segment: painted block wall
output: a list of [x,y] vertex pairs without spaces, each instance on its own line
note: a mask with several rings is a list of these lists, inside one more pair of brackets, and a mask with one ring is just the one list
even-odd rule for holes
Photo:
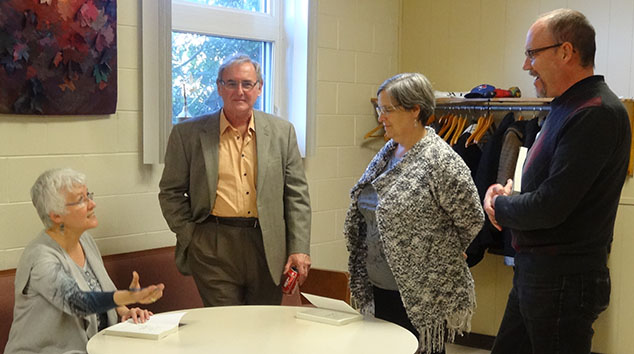
[[[21,116],[0,115],[0,269],[15,268],[24,247],[43,227],[30,201],[29,190],[36,177],[47,168],[69,166],[87,174],[89,191],[94,192],[100,226],[92,231],[104,255],[168,246],[175,244],[175,238],[162,217],[157,198],[158,186],[163,166],[142,164],[141,44],[140,27],[141,9],[139,0],[119,0],[118,5],[118,75],[119,81],[117,113],[106,116]],[[348,192],[382,144],[382,139],[363,141],[363,135],[377,124],[370,101],[382,80],[396,73],[398,62],[400,0],[318,0],[318,80],[316,130],[316,152],[304,160],[310,189],[313,217],[311,252],[314,266],[342,270],[347,268],[347,253],[342,235],[343,220],[349,203]]]

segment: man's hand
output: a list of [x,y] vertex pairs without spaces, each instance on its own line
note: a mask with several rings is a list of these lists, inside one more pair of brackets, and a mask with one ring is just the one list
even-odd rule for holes
[[286,265],[285,265],[283,273],[287,273],[290,268],[294,266],[297,270],[299,272],[299,276],[298,281],[299,285],[303,284],[308,275],[311,264],[310,256],[306,254],[302,253],[294,253],[289,256]]
[[501,231],[502,227],[498,224],[495,218],[495,200],[499,195],[506,196],[511,196],[513,189],[513,183],[512,179],[509,179],[504,187],[500,184],[494,184],[489,187],[485,195],[483,203],[484,209],[490,221],[495,228]]

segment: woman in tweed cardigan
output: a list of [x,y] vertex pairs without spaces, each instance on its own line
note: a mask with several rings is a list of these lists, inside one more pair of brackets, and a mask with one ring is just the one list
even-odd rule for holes
[[444,352],[444,340],[453,341],[455,334],[470,330],[470,322],[475,306],[474,282],[462,253],[482,227],[484,216],[477,192],[467,167],[460,157],[430,128],[424,126],[434,107],[434,95],[429,81],[420,73],[407,73],[397,75],[385,81],[379,88],[377,113],[390,140],[377,154],[351,192],[352,201],[345,220],[344,230],[350,255],[349,262],[352,295],[363,311],[404,326],[419,337],[419,353]]

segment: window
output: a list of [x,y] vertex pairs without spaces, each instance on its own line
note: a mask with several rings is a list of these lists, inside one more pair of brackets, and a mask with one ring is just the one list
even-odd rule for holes
[[[280,33],[279,18],[277,9],[278,1],[250,0],[183,0],[172,2],[174,9],[172,32],[172,123],[176,124],[184,119],[214,112],[222,106],[222,99],[217,95],[216,78],[218,69],[224,59],[238,53],[247,54],[262,65],[264,81],[263,93],[256,103],[255,109],[273,113],[273,106],[271,100],[271,80],[275,79],[270,65],[277,53],[273,53],[280,41]],[[257,22],[265,25],[259,28],[250,25]]]
[[[222,104],[215,84],[218,68],[223,59],[236,53],[245,53],[262,64],[264,82],[262,95],[254,108],[289,119],[295,125],[301,152],[305,154],[307,140],[306,127],[312,125],[314,90],[314,64],[310,63],[308,22],[310,13],[315,14],[316,1],[274,0],[143,0],[143,63],[144,159],[145,163],[157,163],[162,161],[167,139],[172,125],[188,118],[216,111]],[[151,51],[158,33],[159,37],[156,52]],[[168,33],[161,33],[165,28],[169,28]],[[152,70],[157,70],[157,74],[151,75]]]
[[[267,63],[271,61],[271,43],[269,42],[230,38],[192,33],[173,32],[172,37],[172,124],[176,124],[185,119],[211,113],[222,107],[222,101],[217,92],[216,82],[218,69],[221,64],[219,58],[225,58],[239,52],[249,55],[253,59],[262,64],[264,78],[270,78],[270,70],[266,71]],[[255,109],[271,112],[269,85],[263,87],[263,92],[255,105]]]
[[267,1],[261,0],[185,0],[183,1],[194,3],[214,6],[245,10],[249,11],[258,12],[267,12],[266,9]]

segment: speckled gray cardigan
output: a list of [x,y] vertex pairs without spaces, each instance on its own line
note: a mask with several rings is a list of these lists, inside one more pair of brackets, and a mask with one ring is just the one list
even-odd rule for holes
[[388,263],[394,274],[408,317],[420,333],[419,352],[439,351],[443,346],[445,330],[451,342],[457,332],[470,331],[470,322],[475,306],[475,295],[473,279],[462,254],[483,225],[484,215],[475,185],[463,160],[431,128],[427,128],[427,134],[407,152],[399,163],[392,170],[380,175],[398,145],[391,139],[375,156],[359,181],[351,191],[352,202],[346,217],[344,232],[350,254],[349,262],[352,295],[364,313],[372,313],[374,307],[372,288],[366,269],[367,246],[365,242],[366,226],[363,217],[358,208],[358,196],[365,185],[371,183],[377,191],[378,199],[376,214],[379,231]]

